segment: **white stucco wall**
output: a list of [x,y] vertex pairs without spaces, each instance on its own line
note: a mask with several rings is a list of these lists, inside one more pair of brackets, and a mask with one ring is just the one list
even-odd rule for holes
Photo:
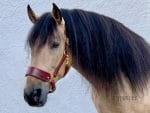
[[123,23],[131,29],[142,36],[148,41],[150,42],[150,0],[89,0],[45,0],[1,0],[0,3],[0,113],[96,113],[96,111],[90,97],[89,89],[86,82],[80,77],[76,71],[72,69],[69,73],[67,77],[58,83],[56,93],[49,95],[47,104],[41,108],[37,108],[29,107],[25,102],[23,98],[23,88],[25,83],[25,79],[24,75],[26,71],[28,65],[28,61],[27,52],[24,48],[26,38],[29,30],[32,25],[32,23],[28,20],[27,16],[26,9],[27,4],[30,4],[35,11],[40,14],[47,11],[51,11],[52,6],[51,3],[54,2],[61,8],[70,8],[68,9],[77,8],[84,9],[97,12],[109,16],[118,20]]

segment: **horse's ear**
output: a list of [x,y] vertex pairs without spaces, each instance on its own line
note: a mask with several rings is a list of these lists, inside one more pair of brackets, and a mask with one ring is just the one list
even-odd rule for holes
[[53,3],[53,7],[52,12],[53,17],[57,23],[57,24],[61,24],[62,20],[62,17],[60,9],[59,9],[55,3]]
[[38,18],[34,12],[31,8],[29,4],[27,7],[27,10],[28,16],[32,23],[35,23],[36,22]]

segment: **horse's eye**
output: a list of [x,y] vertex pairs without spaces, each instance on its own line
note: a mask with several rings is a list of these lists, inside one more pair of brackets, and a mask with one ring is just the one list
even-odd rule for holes
[[51,49],[58,48],[59,47],[59,43],[57,42],[53,42],[50,46]]

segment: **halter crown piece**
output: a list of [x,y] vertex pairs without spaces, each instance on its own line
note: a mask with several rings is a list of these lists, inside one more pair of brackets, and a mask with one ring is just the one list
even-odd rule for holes
[[49,72],[44,71],[38,68],[30,66],[28,69],[27,74],[26,72],[26,76],[31,76],[35,78],[39,79],[46,82],[49,82],[49,87],[50,85],[49,89],[49,93],[50,93],[54,92],[56,88],[55,83],[55,79],[58,75],[58,73],[65,61],[65,71],[63,75],[64,76],[66,75],[69,70],[71,63],[69,57],[69,55],[67,49],[67,43],[65,43],[65,47],[63,55],[59,63],[55,69],[53,74],[52,74]]

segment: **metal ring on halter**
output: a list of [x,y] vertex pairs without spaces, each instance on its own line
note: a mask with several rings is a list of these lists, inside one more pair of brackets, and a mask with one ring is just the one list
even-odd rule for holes
[[[51,90],[49,90],[49,93],[51,93],[55,91],[56,89],[55,81],[53,79],[50,83],[51,87]],[[49,85],[49,87],[50,87],[50,86]]]

